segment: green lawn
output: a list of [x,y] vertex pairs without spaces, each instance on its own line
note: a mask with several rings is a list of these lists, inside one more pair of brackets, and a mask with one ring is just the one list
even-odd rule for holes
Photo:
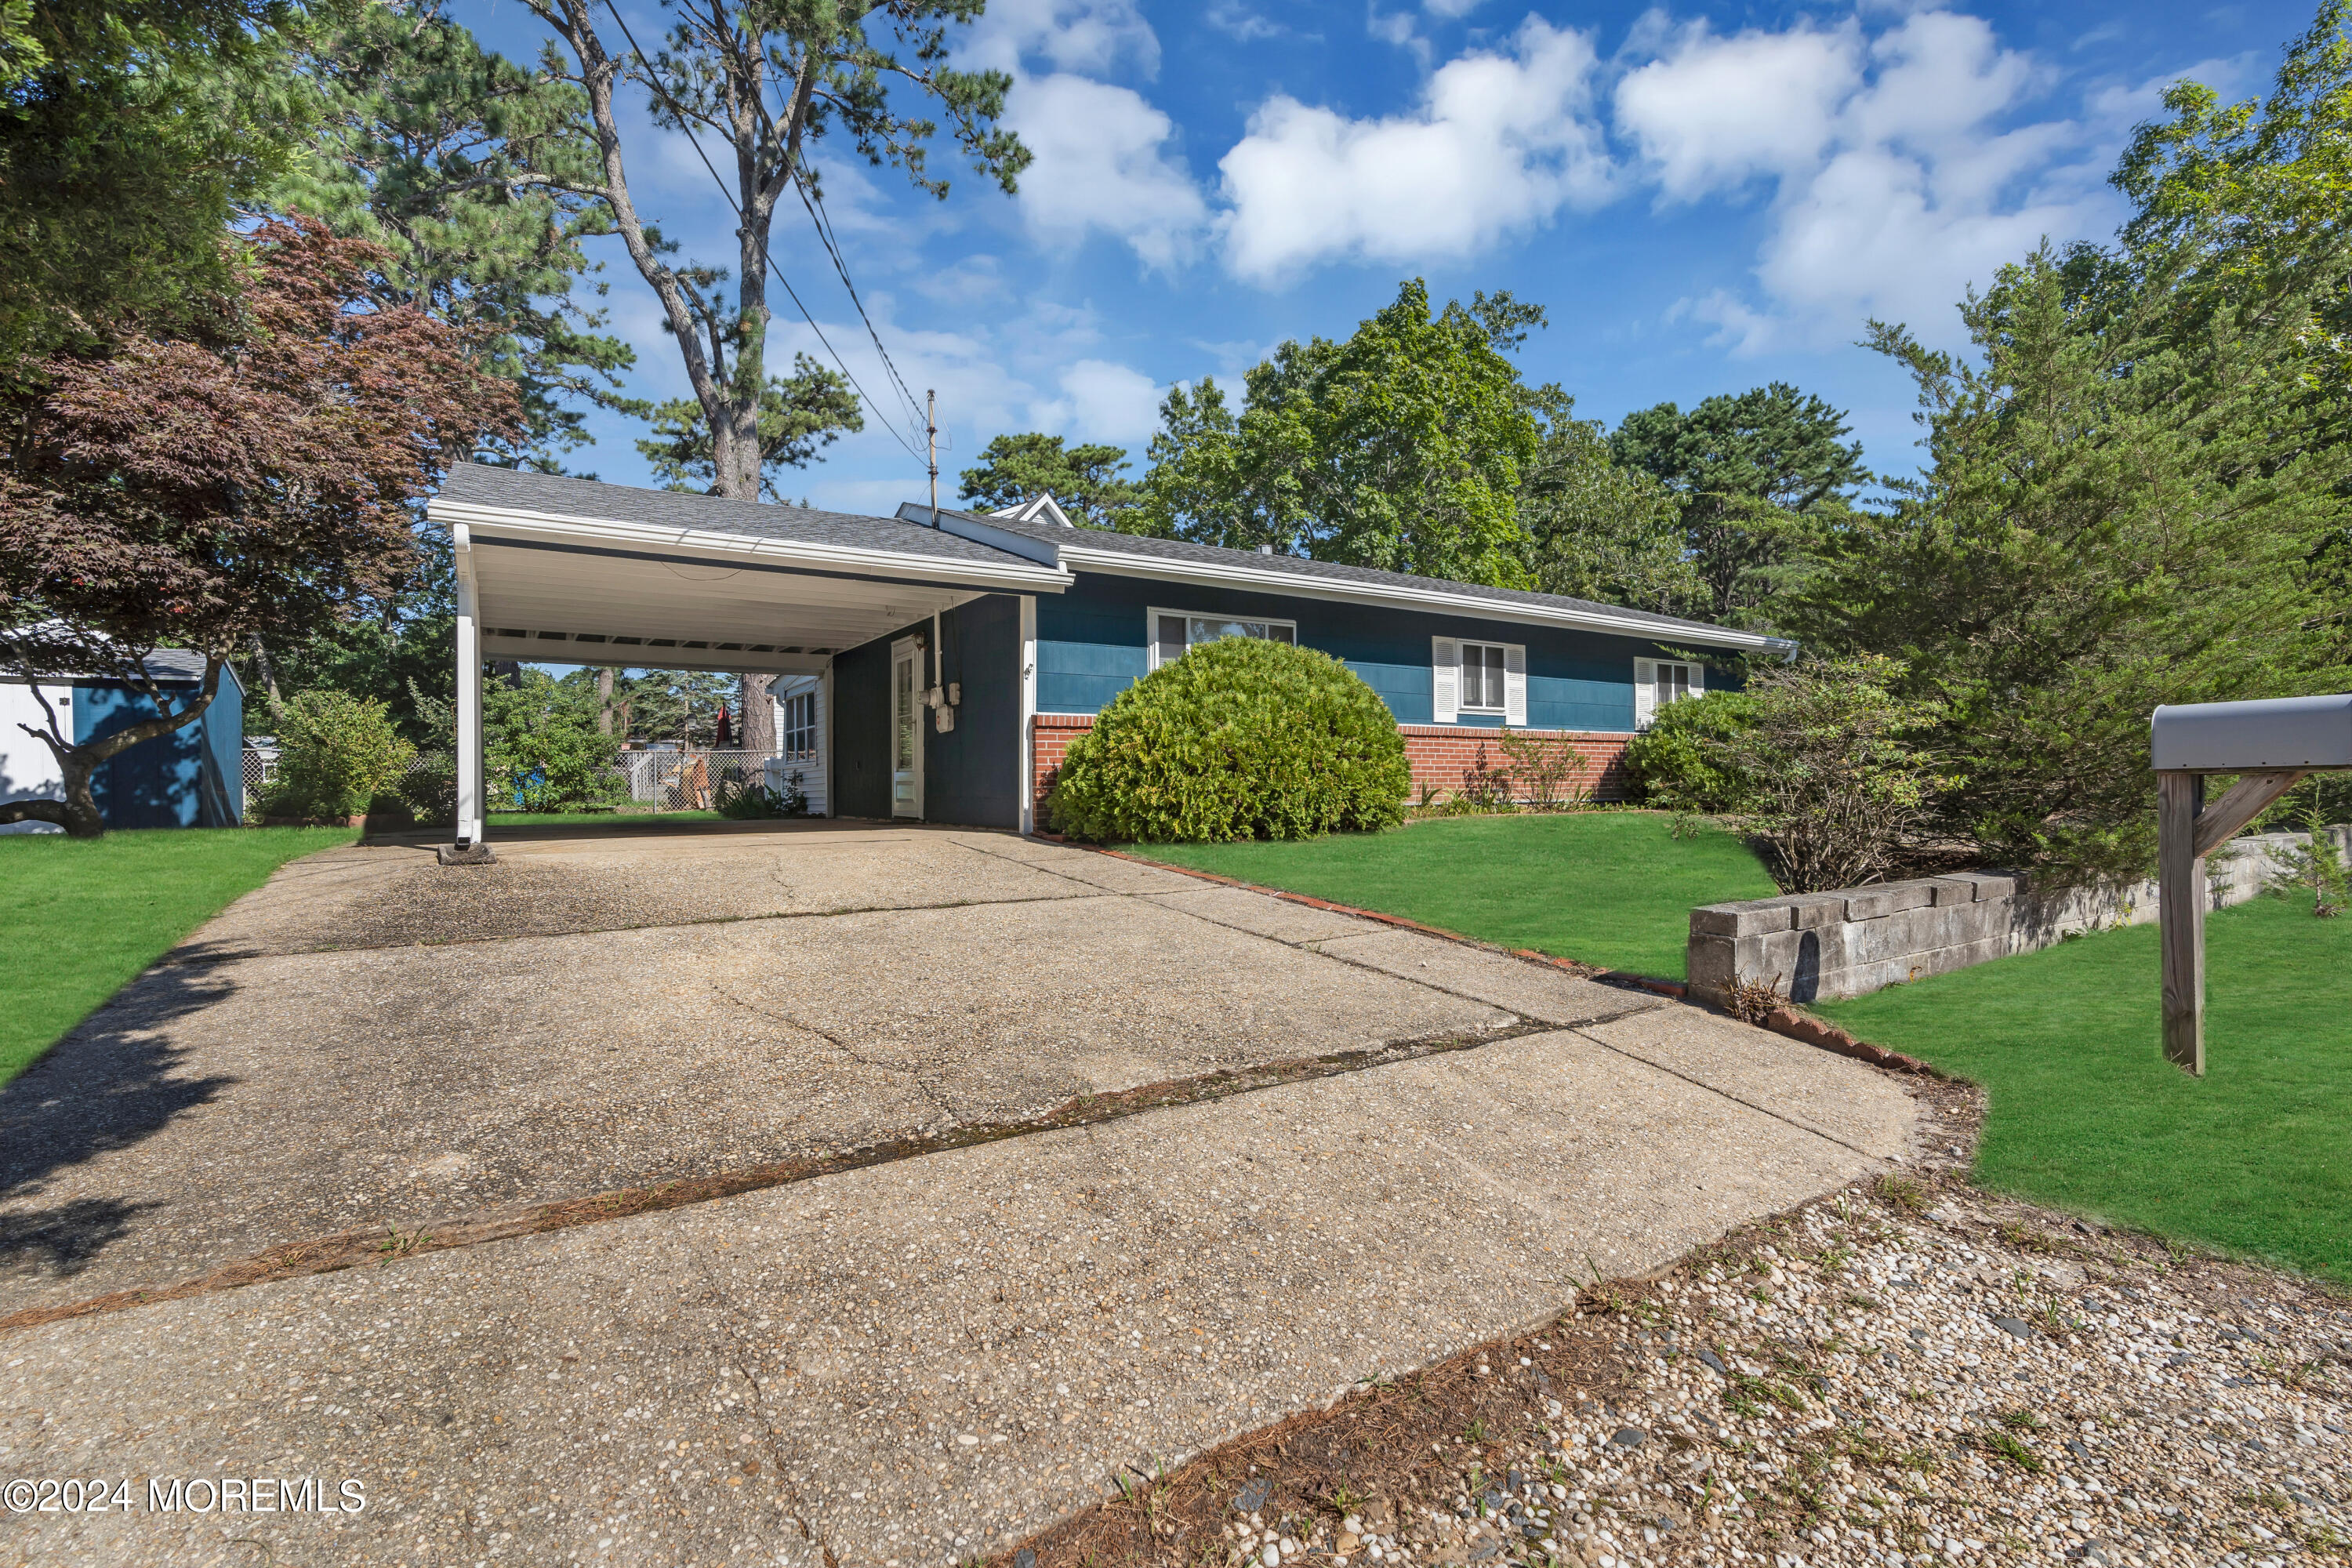
[[1771,896],[1777,889],[1752,853],[1735,837],[1714,831],[1676,839],[1663,814],[1612,812],[1433,819],[1379,835],[1338,835],[1301,842],[1134,846],[1134,852],[1187,867],[1401,916],[1493,942],[1666,978],[1683,977],[1689,909],[1698,904]]
[[13,1078],[88,1013],[235,898],[262,883],[277,867],[299,856],[353,840],[357,834],[345,828],[231,828],[121,831],[87,841],[52,834],[0,834],[0,950],[8,960],[0,972],[0,1084]]
[[1987,1087],[1990,1114],[1978,1158],[1977,1179],[1986,1186],[2108,1220],[2283,1263],[2352,1284],[2352,919],[2315,920],[2302,904],[2268,897],[2208,917],[2207,1078],[2194,1080],[2165,1062],[2160,1051],[2158,928],[2149,924],[2079,939],[2056,947],[1814,1009],[1864,1038],[1914,1055]]

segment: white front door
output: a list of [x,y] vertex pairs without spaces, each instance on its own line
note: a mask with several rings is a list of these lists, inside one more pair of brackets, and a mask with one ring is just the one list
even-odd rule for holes
[[921,650],[911,639],[894,644],[892,651],[891,699],[892,704],[892,816],[922,817]]

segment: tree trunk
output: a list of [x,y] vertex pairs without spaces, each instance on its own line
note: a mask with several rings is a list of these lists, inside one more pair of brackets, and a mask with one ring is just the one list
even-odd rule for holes
[[597,719],[600,734],[609,735],[613,732],[614,714],[614,671],[611,666],[600,668],[597,676],[598,712]]
[[774,676],[768,674],[746,674],[741,679],[742,723],[739,744],[745,750],[754,752],[774,752],[777,745],[774,706],[771,692]]

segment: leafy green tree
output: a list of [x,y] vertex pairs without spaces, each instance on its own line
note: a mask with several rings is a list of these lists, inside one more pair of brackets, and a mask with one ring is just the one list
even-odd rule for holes
[[1732,820],[1752,837],[1783,891],[1819,891],[1879,881],[1916,854],[1927,834],[1934,803],[1955,781],[1936,771],[1931,753],[1917,743],[1940,717],[1934,703],[1906,693],[1906,673],[1899,661],[1866,653],[1757,669],[1737,709],[1719,707],[1685,731],[1698,752],[1706,780],[1692,782],[1733,795]]
[[485,363],[517,384],[527,425],[520,441],[488,457],[553,470],[562,453],[584,443],[584,406],[644,408],[615,391],[635,351],[608,331],[583,240],[612,231],[608,207],[572,187],[598,178],[600,158],[585,96],[578,87],[488,51],[435,0],[362,0],[317,33],[303,57],[304,76],[321,101],[319,132],[268,194],[274,208],[308,213],[383,248],[385,292],[469,331],[482,343]]
[[985,509],[1004,508],[1042,494],[1051,494],[1073,519],[1100,528],[1118,528],[1121,515],[1135,505],[1141,492],[1138,484],[1123,477],[1129,467],[1127,449],[1106,444],[1082,444],[1066,447],[1063,436],[1032,433],[997,435],[982,453],[979,464],[961,473],[961,499]]
[[0,367],[31,374],[26,363],[60,347],[84,349],[130,321],[156,333],[221,324],[233,316],[243,253],[226,237],[232,215],[286,164],[304,127],[306,100],[283,68],[289,39],[306,22],[293,0],[126,0],[27,5],[19,0],[0,12]]
[[[783,469],[803,467],[842,434],[864,428],[858,402],[845,377],[801,353],[789,377],[770,377],[759,416],[761,493],[772,500],[783,499],[778,481]],[[654,437],[635,442],[667,489],[720,493],[709,430],[699,404],[682,399],[667,401],[654,412]]]
[[1426,285],[1416,279],[1346,341],[1288,342],[1246,376],[1247,408],[1234,416],[1213,382],[1172,392],[1164,404],[1135,531],[1466,581],[1517,586],[1528,580],[1517,507],[1522,476],[1539,448],[1541,433],[1508,352],[1543,315],[1504,293],[1432,310]]
[[484,709],[484,756],[492,800],[527,811],[546,811],[610,800],[620,791],[619,739],[600,731],[592,687],[560,683],[542,670],[525,668],[511,681],[493,682],[486,688]]
[[[37,818],[90,837],[105,830],[89,784],[95,766],[128,746],[193,722],[217,693],[220,670],[257,639],[287,646],[349,614],[364,596],[386,591],[414,563],[414,503],[485,435],[511,433],[512,387],[473,363],[462,335],[412,307],[385,302],[373,292],[373,248],[308,223],[264,226],[244,246],[254,278],[231,331],[208,339],[132,334],[84,353],[52,354],[39,365],[40,384],[0,406],[0,663],[26,681],[60,671],[95,671],[121,679],[150,699],[157,716],[79,742],[54,712],[40,733],[60,766],[65,800],[0,803],[0,822]],[[207,661],[202,689],[192,697],[167,695],[148,676],[148,658],[163,646],[193,650]]]
[[[703,748],[715,744],[718,712],[733,701],[738,692],[735,677],[710,672],[650,669],[620,671],[614,682],[610,708],[614,717],[613,731],[617,741],[650,742],[680,741]],[[584,670],[568,673],[563,683],[588,690],[598,686],[596,672]]]
[[2220,331],[2179,332],[2178,273],[2159,267],[2087,308],[2071,288],[2070,269],[2046,249],[2003,270],[1991,289],[1962,309],[1982,363],[1926,349],[1896,327],[1876,326],[1876,342],[1917,377],[1935,461],[1928,477],[1900,486],[1900,505],[1846,531],[1801,606],[1808,640],[1899,654],[1912,665],[1914,688],[1942,701],[1947,716],[1937,744],[1967,779],[1948,824],[1999,860],[2135,875],[2152,861],[2155,813],[2147,752],[2147,716],[2157,704],[2294,694],[2339,685],[2349,674],[2331,656],[2306,564],[2317,542],[2341,523],[2347,449],[2315,440],[2296,343],[2311,315],[2295,295],[2263,289]]
[[[2189,256],[2179,286],[2183,310],[2201,321],[2231,309],[2246,277],[2270,276],[2308,301],[2313,328],[2294,345],[2305,369],[2307,400],[2323,402],[2336,412],[2323,422],[2329,441],[2342,440],[2352,406],[2352,283],[2332,242],[2347,223],[2352,164],[2352,0],[2325,0],[2307,33],[2290,46],[2268,98],[2225,105],[2210,89],[2193,81],[2178,82],[2164,97],[2170,117],[2140,126],[2112,180],[2137,208],[2123,233],[2122,258],[2104,258],[2105,269],[2146,266],[2147,257]],[[2352,661],[2352,524],[2328,531],[2313,551],[2308,567],[2340,659]]]
[[[604,205],[634,264],[659,300],[708,431],[713,492],[747,500],[761,495],[771,449],[766,429],[773,384],[766,362],[772,230],[779,205],[796,194],[827,238],[813,151],[831,144],[877,165],[896,164],[918,188],[944,199],[950,182],[931,173],[928,156],[940,126],[922,110],[944,113],[950,140],[1008,195],[1032,155],[1000,121],[1012,79],[1004,72],[955,68],[950,30],[979,18],[985,0],[894,0],[887,5],[668,0],[668,34],[649,58],[604,32],[617,14],[594,0],[523,0],[562,39],[542,66],[547,76],[574,84],[584,96],[600,157],[594,174],[548,176],[562,190]],[[711,139],[738,217],[732,271],[715,266],[673,266],[674,248],[640,208],[626,166],[644,132],[625,121],[615,89],[630,79],[651,90],[654,127]]]
[[1543,424],[1540,446],[1521,483],[1517,510],[1528,536],[1528,559],[1534,584],[1540,590],[1672,616],[1705,616],[1713,603],[1685,547],[1677,500],[1651,475],[1618,463],[1600,422],[1576,419],[1572,401],[1557,384],[1548,384],[1534,394],[1534,407]]
[[1770,619],[1769,606],[1799,581],[1825,527],[1843,512],[1853,490],[1866,479],[1860,443],[1847,443],[1844,415],[1823,400],[1781,382],[1747,392],[1709,397],[1686,413],[1668,402],[1627,416],[1610,440],[1617,461],[1652,475],[1678,500],[1685,548],[1708,594],[1708,617],[1715,620]]
[[453,745],[453,730],[435,727],[432,716],[411,694],[421,689],[454,702],[455,633],[455,561],[446,533],[436,528],[412,528],[415,553],[394,569],[380,590],[362,595],[349,616],[333,620],[283,648],[270,648],[257,637],[237,663],[247,686],[273,697],[322,687],[385,703],[404,738],[423,750]]

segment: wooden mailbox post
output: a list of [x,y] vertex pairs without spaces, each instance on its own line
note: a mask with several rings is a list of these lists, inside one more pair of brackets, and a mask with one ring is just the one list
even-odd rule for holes
[[[2315,770],[2352,769],[2352,693],[2303,698],[2158,707],[2151,719],[2152,759],[2158,781],[2159,889],[2164,1048],[2168,1060],[2196,1076],[2203,1076],[2205,859],[2296,783]],[[2206,774],[2240,774],[2239,782],[2210,806],[2202,799]]]

